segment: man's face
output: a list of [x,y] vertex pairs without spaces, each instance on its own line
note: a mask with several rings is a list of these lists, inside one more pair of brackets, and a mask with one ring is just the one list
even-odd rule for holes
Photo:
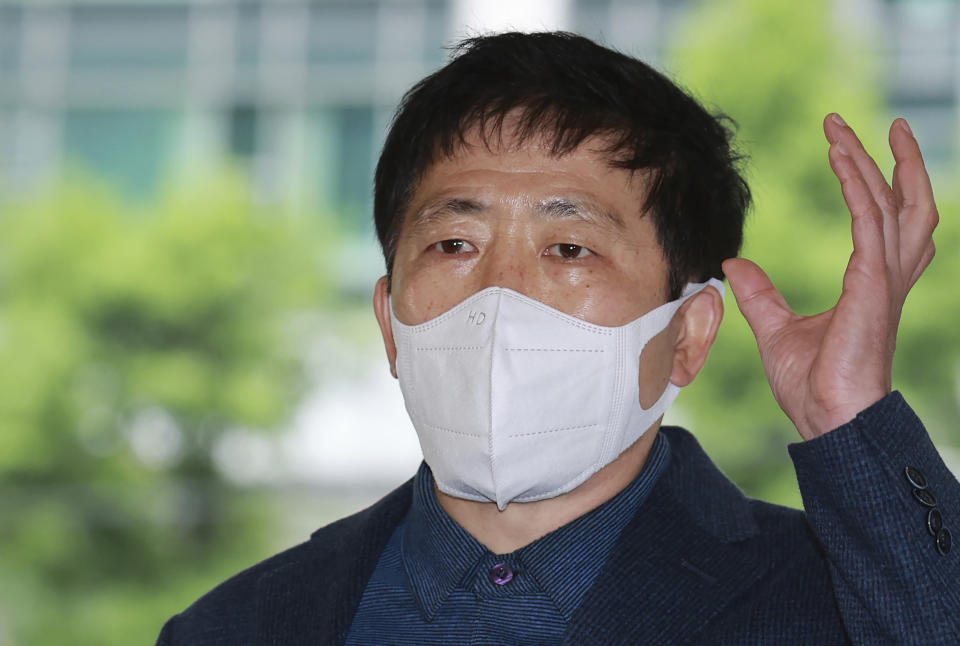
[[603,142],[594,138],[563,157],[553,157],[536,139],[519,147],[506,144],[490,151],[475,138],[454,157],[437,161],[425,174],[412,197],[402,225],[394,261],[391,295],[396,318],[407,324],[419,324],[437,316],[478,291],[491,286],[507,287],[587,322],[608,326],[625,324],[666,301],[668,269],[650,217],[640,213],[646,193],[642,174],[614,168],[599,151]]
[[[416,189],[402,223],[393,267],[392,286],[388,295],[385,276],[378,282],[374,303],[394,375],[396,355],[389,315],[390,299],[398,319],[409,326],[426,322],[489,286],[507,287],[561,311],[594,324],[609,326],[623,325],[668,301],[668,268],[650,217],[641,213],[646,193],[642,174],[612,167],[601,152],[603,140],[591,139],[569,154],[556,158],[537,140],[516,147],[508,141],[491,151],[475,137],[452,158],[436,161]],[[641,362],[640,384],[641,403],[647,407],[657,400],[669,380],[685,386],[701,367],[723,311],[717,295],[695,320],[700,327],[684,326],[689,301],[666,329],[647,344]],[[706,344],[689,342],[709,338]],[[688,347],[677,343],[686,338]]]

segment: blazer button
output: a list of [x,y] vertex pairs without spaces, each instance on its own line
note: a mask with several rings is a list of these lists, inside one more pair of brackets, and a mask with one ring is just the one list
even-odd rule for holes
[[941,514],[935,507],[929,510],[927,518],[927,528],[930,534],[935,537],[937,536],[943,526],[943,523]]
[[916,500],[926,507],[935,507],[937,502],[935,496],[930,492],[924,489],[919,489],[915,488],[912,492]]
[[907,479],[912,485],[918,489],[925,489],[927,485],[927,482],[924,475],[917,469],[909,465],[905,470],[905,475]]
[[938,533],[936,539],[936,547],[938,552],[942,555],[947,555],[950,551],[952,542],[952,538],[951,534],[947,528],[942,527]]

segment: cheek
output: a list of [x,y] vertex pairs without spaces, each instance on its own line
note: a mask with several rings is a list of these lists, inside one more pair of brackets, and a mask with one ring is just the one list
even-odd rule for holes
[[452,280],[450,275],[443,276],[431,273],[417,273],[409,279],[402,277],[394,281],[392,296],[393,304],[397,318],[403,323],[409,325],[418,325],[436,317],[472,295],[476,290],[471,290],[469,286],[458,280]]
[[635,285],[626,288],[626,280],[606,280],[604,276],[585,274],[580,277],[573,289],[569,288],[562,289],[555,295],[553,300],[561,304],[557,308],[594,324],[606,326],[619,326],[632,322],[644,313],[658,305],[659,301],[645,294],[642,300],[630,295],[643,294],[642,287]]
[[427,321],[441,314],[479,290],[475,269],[476,257],[469,260],[454,260],[437,252],[425,252],[414,244],[402,245],[395,261],[391,287],[391,294],[396,315],[401,322],[410,325],[416,325]]

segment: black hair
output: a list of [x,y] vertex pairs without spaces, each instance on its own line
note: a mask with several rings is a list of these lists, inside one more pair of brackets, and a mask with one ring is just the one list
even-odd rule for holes
[[516,144],[540,136],[557,157],[574,150],[588,138],[599,135],[612,143],[605,150],[613,167],[646,172],[648,191],[641,212],[651,214],[669,269],[668,290],[675,299],[686,282],[722,278],[721,261],[739,253],[745,214],[750,204],[750,191],[739,169],[742,158],[733,146],[733,121],[721,113],[713,115],[663,75],[641,61],[599,45],[582,36],[564,32],[524,33],[513,32],[466,39],[456,46],[450,63],[414,85],[404,96],[391,124],[376,170],[374,188],[374,221],[390,278],[403,216],[420,179],[437,159],[453,156],[464,143],[467,134],[478,127],[487,146],[491,135],[500,136],[506,116],[518,115],[512,135]]

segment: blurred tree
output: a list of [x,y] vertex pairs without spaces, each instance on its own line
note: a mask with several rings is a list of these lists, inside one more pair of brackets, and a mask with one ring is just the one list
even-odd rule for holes
[[[739,142],[749,158],[746,168],[756,203],[746,228],[744,255],[760,263],[796,311],[808,315],[831,307],[839,295],[844,268],[852,248],[848,213],[827,159],[827,146],[820,124],[826,114],[837,110],[857,131],[888,176],[893,164],[885,136],[889,120],[883,109],[875,56],[867,56],[870,34],[857,32],[863,26],[843,19],[828,0],[788,3],[765,0],[726,0],[701,4],[688,14],[673,36],[670,62],[677,79],[708,105],[715,105],[739,124]],[[752,335],[730,294],[727,299],[727,315],[705,372],[681,399],[682,411],[711,455],[749,494],[796,507],[801,503],[785,444],[801,439],[770,394]],[[936,239],[942,252],[908,299],[901,330],[895,384],[920,411],[935,437],[949,427],[940,423],[957,416],[956,371],[960,335],[952,320],[960,311],[960,303],[949,283],[958,273],[957,241],[960,230],[948,213],[955,210],[953,196],[939,195],[943,223]]]
[[[332,267],[321,264],[340,239],[337,233],[270,215],[250,201],[246,184],[235,176],[220,176],[168,194],[156,204],[133,212],[110,191],[88,180],[74,182],[29,203],[7,206],[0,216],[0,643],[99,645],[153,642],[161,620],[214,583],[266,554],[275,518],[257,494],[238,495],[216,470],[211,451],[223,434],[236,427],[266,430],[280,426],[305,385],[303,366],[287,324],[300,310],[326,304]],[[848,216],[829,168],[819,122],[828,111],[839,110],[860,132],[884,169],[890,167],[881,97],[865,44],[852,39],[826,0],[790,3],[773,0],[715,0],[690,11],[671,38],[675,44],[668,62],[678,80],[738,121],[756,201],[744,252],[765,267],[796,309],[807,314],[833,305],[850,248]],[[784,444],[799,439],[769,393],[752,336],[729,297],[728,314],[705,374],[681,397],[678,412],[732,477],[751,494],[789,504],[800,504]],[[909,298],[903,321],[895,380],[939,440],[956,445],[957,379],[960,304],[952,278],[960,273],[960,232],[955,195],[945,195],[940,184],[939,256]]]
[[87,179],[70,183],[28,204],[8,205],[0,215],[0,489],[0,645],[4,626],[25,644],[112,644],[153,643],[160,619],[218,579],[265,555],[272,515],[255,495],[233,496],[214,463],[212,450],[221,434],[236,428],[267,430],[283,423],[306,385],[305,367],[289,325],[292,315],[322,305],[330,290],[321,251],[336,243],[336,236],[305,220],[272,216],[249,200],[249,188],[240,177],[223,174],[169,194],[140,212],[132,212],[108,190]]

